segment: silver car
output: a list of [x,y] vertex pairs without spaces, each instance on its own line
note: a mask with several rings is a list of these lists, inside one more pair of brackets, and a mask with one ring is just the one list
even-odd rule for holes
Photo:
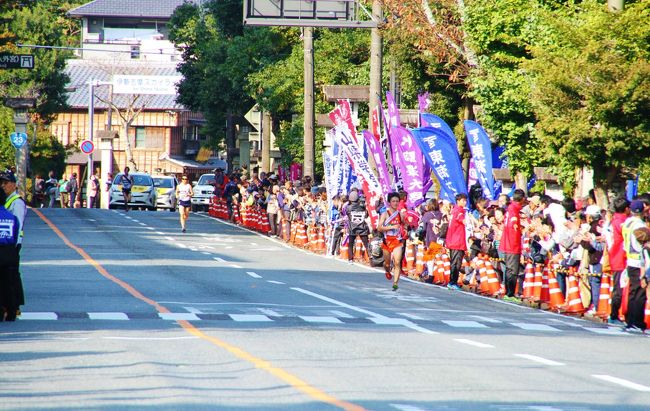
[[[140,172],[134,172],[129,174],[133,180],[133,185],[131,189],[131,200],[128,207],[137,208],[146,208],[153,211],[157,210],[157,194],[152,177],[148,174]],[[124,197],[122,191],[122,186],[121,182],[123,173],[118,173],[114,179],[109,194],[109,208],[124,208]]]
[[176,211],[177,205],[176,188],[178,184],[176,177],[172,176],[158,176],[154,175],[153,178],[157,193],[157,207],[160,208],[168,209],[172,212]]

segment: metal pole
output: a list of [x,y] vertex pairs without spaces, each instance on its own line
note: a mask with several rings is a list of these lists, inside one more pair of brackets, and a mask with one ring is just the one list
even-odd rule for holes
[[[29,145],[29,139],[25,139],[27,140],[24,145],[15,151],[16,175],[18,193],[26,199],[26,161]],[[15,131],[18,133],[22,133],[27,134],[27,125],[28,119],[27,110],[21,110],[15,109],[14,119],[15,127]]]
[[[89,126],[88,139],[94,143],[94,138],[93,140],[94,132],[94,81],[91,80],[88,84],[89,84],[89,98],[88,113],[89,117],[88,124]],[[91,205],[89,199],[91,183],[91,177],[94,173],[93,172],[93,161],[92,154],[89,154],[88,157],[87,172],[86,193],[86,202],[87,208],[91,208]]]
[[304,155],[303,176],[309,176],[314,178],[314,163],[315,159],[314,146],[314,123],[315,119],[314,112],[314,59],[313,36],[313,27],[307,27],[303,29],[304,47]]
[[[370,73],[369,96],[369,127],[372,114],[372,110],[380,105],[380,100],[382,81],[382,63],[383,53],[382,49],[383,43],[382,37],[379,28],[371,28],[371,34],[370,57]],[[375,21],[382,21],[382,5],[380,0],[373,0],[372,9],[372,16]]]

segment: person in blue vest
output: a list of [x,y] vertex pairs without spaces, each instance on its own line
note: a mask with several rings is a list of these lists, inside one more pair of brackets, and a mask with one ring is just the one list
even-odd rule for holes
[[17,190],[16,178],[14,173],[10,171],[0,172],[0,186],[5,196],[6,200],[1,202],[7,210],[17,218],[18,222],[18,235],[15,250],[17,254],[17,258],[16,269],[14,274],[14,289],[16,293],[16,297],[19,306],[24,305],[24,295],[22,283],[19,270],[20,256],[19,256],[22,245],[23,237],[23,228],[27,210],[25,201],[19,194]]
[[19,237],[19,222],[16,216],[9,212],[4,205],[7,200],[7,196],[3,190],[0,190],[0,321],[15,321],[19,309],[22,290],[18,268],[18,255],[17,244]]

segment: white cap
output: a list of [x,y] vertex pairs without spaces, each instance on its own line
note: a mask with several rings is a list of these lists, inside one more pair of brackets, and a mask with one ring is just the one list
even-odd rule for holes
[[595,216],[600,216],[601,214],[601,208],[596,205],[591,205],[587,207],[586,208],[585,213],[586,215]]

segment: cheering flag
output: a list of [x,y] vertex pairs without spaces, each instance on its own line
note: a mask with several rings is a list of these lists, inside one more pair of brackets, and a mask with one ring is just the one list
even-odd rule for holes
[[411,130],[414,139],[419,146],[427,162],[439,180],[441,187],[440,197],[454,203],[456,194],[462,193],[467,194],[467,190],[459,155],[455,140],[440,129],[431,127],[424,127]]
[[400,170],[404,190],[408,193],[407,202],[407,206],[414,207],[422,203],[425,195],[425,182],[423,178],[424,161],[422,152],[413,137],[410,131],[403,127],[392,127],[390,133],[391,145],[397,148],[397,153],[398,157],[393,159],[397,163]]
[[377,169],[379,181],[381,185],[383,194],[387,194],[391,192],[390,181],[386,164],[386,159],[378,141],[370,131],[363,130],[363,135],[367,145],[374,160]]
[[477,175],[477,178],[483,190],[483,196],[494,201],[495,198],[494,179],[492,171],[492,149],[490,140],[484,129],[476,122],[469,120],[464,120],[464,126]]

